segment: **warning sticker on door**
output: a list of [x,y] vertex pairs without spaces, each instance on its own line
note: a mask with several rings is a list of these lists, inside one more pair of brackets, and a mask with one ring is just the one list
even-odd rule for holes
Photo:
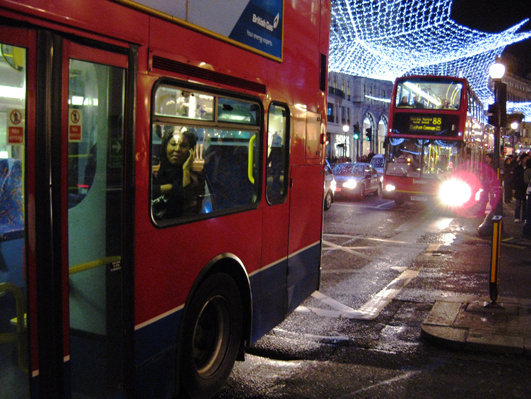
[[80,142],[82,139],[82,111],[78,109],[69,108],[68,131],[68,138],[69,142]]
[[20,109],[8,109],[7,112],[8,117],[7,120],[7,145],[19,145],[24,144],[24,134],[25,126],[24,115],[24,111]]

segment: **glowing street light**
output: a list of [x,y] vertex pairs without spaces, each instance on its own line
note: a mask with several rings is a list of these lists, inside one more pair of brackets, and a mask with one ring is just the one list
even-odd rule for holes
[[491,78],[495,81],[497,80],[501,80],[505,73],[506,68],[499,58],[496,58],[495,62],[489,67],[489,74]]
[[[489,68],[489,73],[494,83],[494,96],[495,94],[494,111],[497,114],[495,119],[496,121],[495,132],[493,165],[500,180],[500,145],[501,129],[505,127],[506,123],[506,84],[501,81],[501,80],[505,73],[505,65],[501,63],[500,59],[496,57],[496,61]],[[494,210],[495,215],[502,215],[503,209],[503,202],[501,196],[501,182],[499,182],[496,194],[496,206]]]

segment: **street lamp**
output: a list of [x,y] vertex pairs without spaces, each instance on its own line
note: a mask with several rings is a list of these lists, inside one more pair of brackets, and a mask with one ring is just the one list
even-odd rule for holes
[[496,172],[497,180],[496,186],[492,188],[491,206],[493,205],[492,211],[486,216],[484,221],[478,228],[478,233],[483,236],[493,233],[493,217],[497,216],[502,217],[503,213],[503,205],[500,172],[500,145],[501,129],[506,123],[506,84],[501,81],[505,71],[505,67],[497,57],[495,63],[490,66],[489,71],[490,76],[494,83],[494,92],[495,100],[493,105],[489,107],[489,112],[493,113],[489,119],[489,123],[493,124],[495,128],[493,162],[493,166]]
[[344,133],[344,153],[343,155],[346,159],[347,143],[347,139],[348,141],[347,135],[349,131],[349,125],[345,124],[342,128]]
[[497,202],[494,211],[494,215],[503,215],[503,202],[501,196],[500,167],[500,144],[501,130],[504,126],[506,107],[506,85],[501,80],[505,73],[505,65],[501,63],[500,59],[496,57],[496,61],[489,67],[489,73],[494,83],[495,106],[494,109],[497,114],[495,119],[496,121],[495,132],[493,165],[496,170],[496,172],[498,179],[498,186],[496,189],[495,197]]
[[505,65],[501,62],[500,58],[496,58],[495,62],[489,67],[489,74],[491,78],[495,81],[497,80],[501,80],[505,73]]

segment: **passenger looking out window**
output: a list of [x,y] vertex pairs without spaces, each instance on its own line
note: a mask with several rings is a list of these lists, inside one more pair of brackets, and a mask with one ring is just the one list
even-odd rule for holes
[[193,167],[195,158],[194,150],[197,140],[197,135],[193,129],[185,127],[175,127],[173,131],[166,132],[162,138],[160,153],[160,163],[156,174],[153,178],[152,196],[153,202],[153,214],[156,219],[167,219],[182,216],[194,215],[199,213],[201,204],[199,199],[205,192],[205,181],[201,167]]

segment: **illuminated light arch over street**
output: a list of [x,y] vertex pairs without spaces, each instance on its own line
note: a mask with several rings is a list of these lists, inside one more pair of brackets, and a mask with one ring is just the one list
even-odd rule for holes
[[[426,74],[460,76],[467,78],[474,90],[485,105],[493,101],[493,94],[488,87],[489,75],[489,67],[508,45],[530,38],[531,32],[516,33],[528,20],[527,19],[514,26],[499,33],[488,33],[474,30],[458,24],[450,18],[452,0],[382,0],[377,2],[370,0],[332,0],[332,15],[329,70],[356,76],[392,81],[399,76],[415,74]],[[531,108],[525,107],[526,120],[531,118]]]

